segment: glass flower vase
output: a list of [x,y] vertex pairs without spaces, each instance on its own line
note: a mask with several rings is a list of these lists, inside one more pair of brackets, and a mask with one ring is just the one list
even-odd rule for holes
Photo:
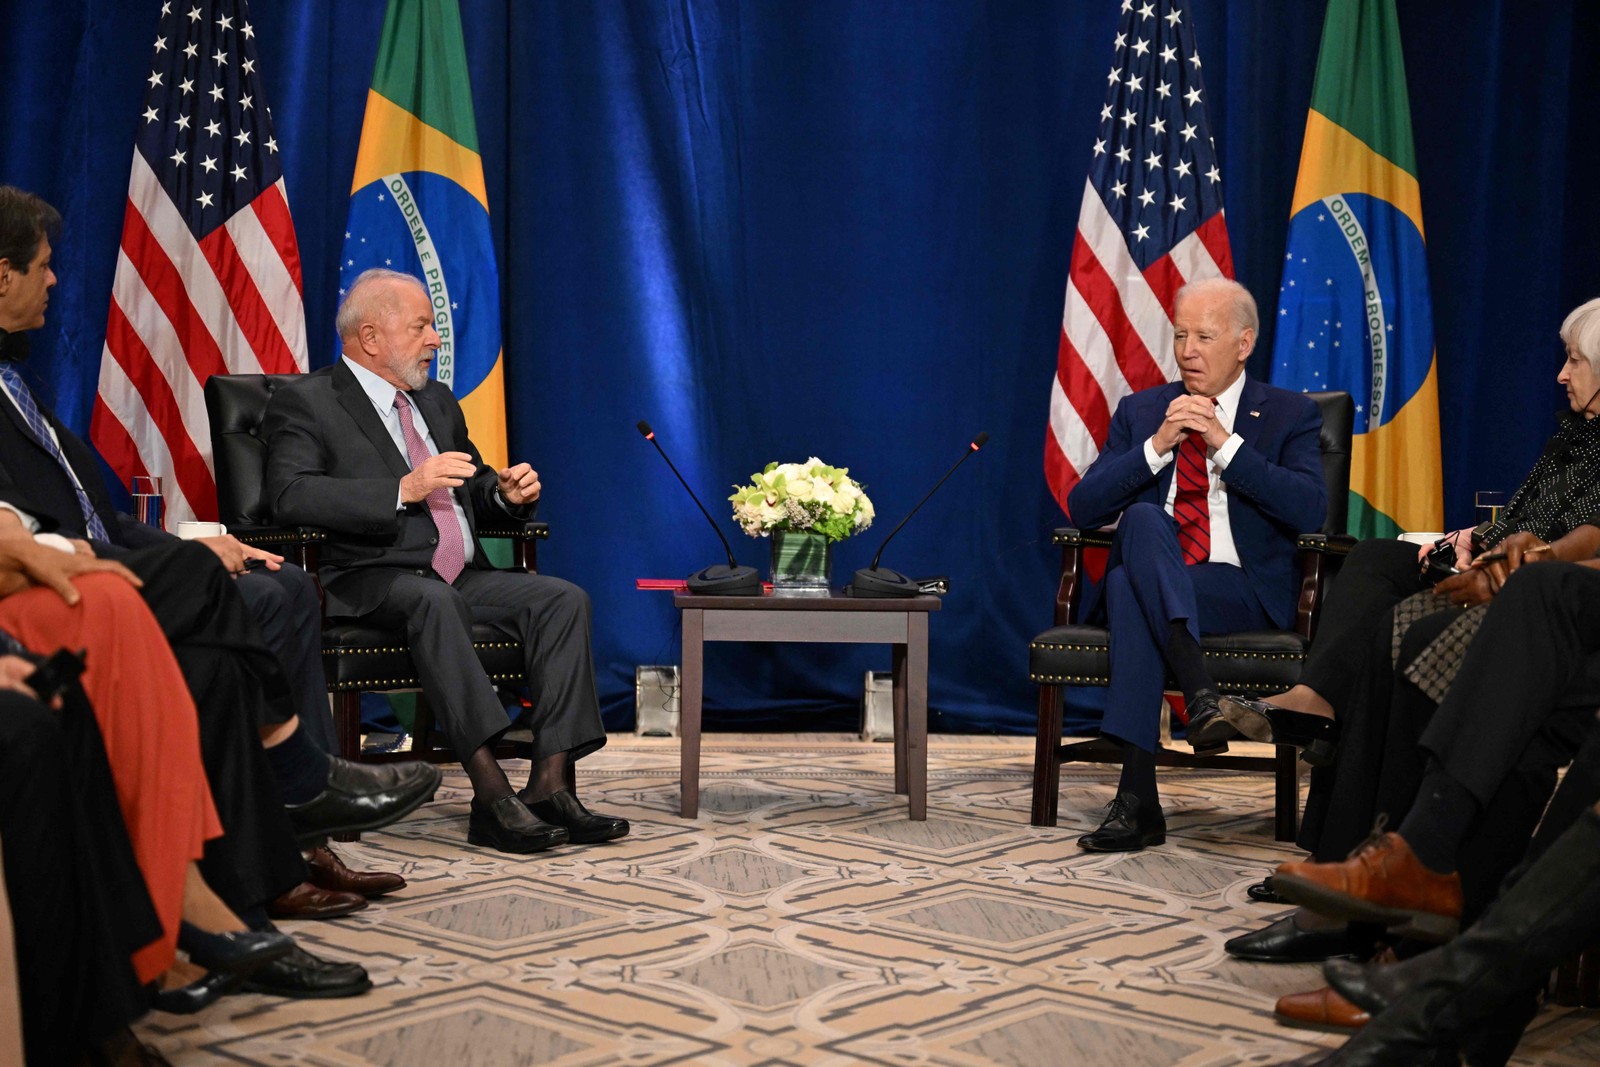
[[771,578],[775,595],[827,595],[830,587],[832,544],[823,534],[811,531],[791,531],[779,530],[771,533]]

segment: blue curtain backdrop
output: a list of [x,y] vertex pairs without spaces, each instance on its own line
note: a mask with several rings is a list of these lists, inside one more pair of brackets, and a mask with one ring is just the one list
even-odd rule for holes
[[[931,699],[936,729],[1030,730],[1034,698],[1025,680],[1025,639],[1048,623],[1055,560],[1047,532],[1061,520],[1042,484],[1041,453],[1068,257],[1119,11],[1117,0],[812,0],[747,4],[728,0],[462,0],[466,39],[502,279],[512,453],[542,470],[552,533],[541,568],[583,583],[596,601],[595,643],[608,722],[631,723],[633,666],[676,661],[677,621],[666,595],[634,591],[635,576],[679,576],[718,557],[709,533],[632,424],[645,417],[719,514],[728,487],[768,461],[822,455],[867,483],[883,525],[835,553],[845,577],[980,429],[994,438],[894,544],[886,562],[913,574],[948,573],[954,588],[933,624]],[[1600,40],[1593,3],[1400,0],[1439,338],[1448,520],[1470,523],[1475,489],[1511,489],[1531,463],[1559,406],[1557,327],[1567,309],[1600,292],[1600,148],[1590,106],[1600,95]],[[46,195],[68,218],[56,260],[62,278],[34,356],[67,422],[88,427],[136,125],[160,0],[8,0],[0,10],[0,64],[7,73],[0,178]],[[258,0],[252,12],[303,258],[314,367],[331,361],[337,249],[384,0]],[[1273,302],[1324,7],[1315,0],[1191,0],[1223,165],[1229,227],[1240,279]],[[883,650],[721,646],[708,663],[708,721],[847,723],[866,670],[888,667]],[[765,546],[724,525],[742,561],[763,566]]]

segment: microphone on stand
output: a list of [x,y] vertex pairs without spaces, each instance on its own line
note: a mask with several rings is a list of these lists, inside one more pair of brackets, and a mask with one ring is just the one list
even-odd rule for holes
[[988,432],[981,432],[972,439],[968,448],[958,460],[884,540],[874,557],[870,568],[856,570],[852,583],[845,590],[849,596],[867,598],[904,598],[918,596],[922,591],[918,581],[887,568],[880,568],[878,564],[887,545],[906,523],[944,483],[966,459],[981,449],[989,439]]
[[758,572],[752,567],[738,565],[725,537],[694,492],[662,448],[648,422],[640,420],[636,427],[644,438],[652,443],[693,500],[720,541],[726,553],[727,563],[709,566],[688,576],[686,582],[688,592],[700,595],[740,596],[756,596],[762,593],[762,587]]

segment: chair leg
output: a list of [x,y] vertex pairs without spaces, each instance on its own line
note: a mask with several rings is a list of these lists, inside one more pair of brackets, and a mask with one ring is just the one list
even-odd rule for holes
[[[335,734],[340,756],[359,763],[361,754],[361,696],[359,692],[342,691],[333,693]],[[341,842],[352,842],[361,840],[359,831],[333,834],[333,840]]]
[[415,695],[415,701],[413,707],[412,737],[412,754],[424,760],[431,760],[433,748],[432,736],[433,730],[433,717],[426,693],[419,691]]
[[1059,800],[1061,759],[1060,751],[1064,714],[1060,687],[1046,685],[1040,687],[1036,741],[1032,783],[1032,805],[1031,824],[1037,826],[1057,826]]
[[1274,759],[1275,797],[1275,838],[1281,841],[1294,841],[1297,833],[1298,786],[1297,751],[1292,745],[1276,745]]
[[353,761],[360,761],[360,721],[361,715],[360,692],[340,691],[332,694],[336,739],[341,758]]

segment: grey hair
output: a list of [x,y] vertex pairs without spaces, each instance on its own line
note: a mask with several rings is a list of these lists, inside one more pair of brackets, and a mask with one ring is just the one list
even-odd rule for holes
[[410,274],[385,268],[371,268],[360,273],[347,290],[337,310],[335,324],[338,335],[344,341],[352,337],[363,322],[374,321],[393,314],[399,309],[391,287],[377,284],[384,282],[396,282],[412,285],[425,293],[426,289],[420,279]]
[[1600,298],[1594,298],[1579,306],[1569,313],[1560,328],[1559,335],[1563,342],[1577,350],[1588,362],[1593,370],[1600,371]]
[[1174,310],[1185,296],[1194,296],[1216,293],[1226,294],[1231,300],[1233,316],[1240,329],[1248,329],[1259,335],[1259,316],[1255,299],[1247,288],[1235,280],[1222,277],[1211,277],[1188,283],[1181,287],[1175,295],[1173,304]]

